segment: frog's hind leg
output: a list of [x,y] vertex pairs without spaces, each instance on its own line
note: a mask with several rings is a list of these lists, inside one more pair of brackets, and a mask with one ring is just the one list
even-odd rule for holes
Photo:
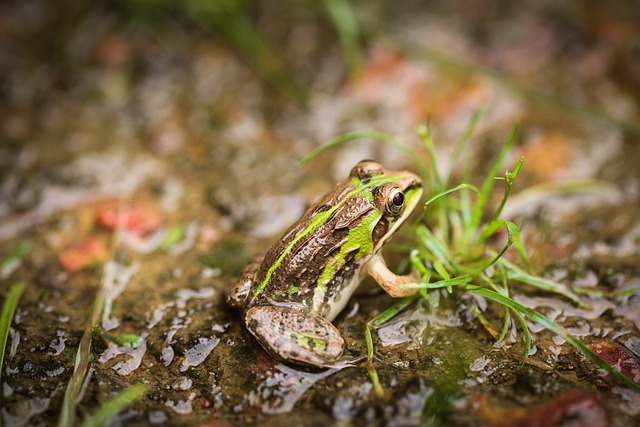
[[317,367],[331,367],[342,356],[344,349],[344,340],[333,324],[321,316],[295,308],[279,306],[259,306],[249,309],[246,313],[246,323],[248,328],[260,343],[271,355],[279,360]]

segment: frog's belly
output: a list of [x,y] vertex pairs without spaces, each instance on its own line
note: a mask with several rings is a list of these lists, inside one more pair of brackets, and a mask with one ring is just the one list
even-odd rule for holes
[[312,311],[320,315],[330,321],[333,321],[344,308],[348,302],[350,298],[361,282],[363,278],[360,273],[360,268],[349,278],[344,280],[341,284],[337,284],[333,286],[329,286],[322,288],[317,288],[314,292],[312,304]]

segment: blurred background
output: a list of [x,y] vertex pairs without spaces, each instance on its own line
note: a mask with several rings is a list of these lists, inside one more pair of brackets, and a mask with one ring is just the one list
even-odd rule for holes
[[[534,259],[541,270],[558,263],[569,276],[638,282],[640,161],[640,3],[631,1],[402,1],[323,0],[318,2],[229,0],[6,1],[0,5],[0,255],[21,261],[0,273],[2,294],[18,279],[29,283],[12,336],[15,347],[5,360],[2,414],[5,425],[49,424],[57,419],[74,354],[88,320],[104,261],[115,258],[143,263],[135,279],[118,298],[113,313],[121,330],[141,335],[147,344],[138,356],[121,349],[97,362],[77,416],[92,412],[126,383],[149,380],[157,390],[119,422],[207,422],[216,413],[226,422],[319,423],[371,419],[413,424],[423,421],[474,425],[474,419],[463,409],[474,402],[457,388],[438,394],[427,374],[394,373],[396,368],[430,371],[435,365],[416,355],[402,361],[386,353],[387,378],[396,378],[395,402],[371,402],[365,370],[345,370],[323,388],[324,376],[273,367],[248,340],[236,316],[222,304],[222,295],[234,282],[247,259],[260,255],[313,201],[361,159],[374,158],[390,168],[415,168],[410,156],[388,144],[366,139],[341,145],[300,166],[298,162],[315,147],[347,131],[378,131],[393,136],[424,159],[426,155],[416,128],[429,124],[442,169],[449,167],[454,147],[478,110],[484,112],[468,147],[475,182],[483,177],[516,122],[521,128],[505,167],[511,170],[521,155],[526,159],[517,190],[540,184],[544,190],[517,197],[508,215],[533,217]],[[127,243],[136,255],[122,256],[111,239],[113,206],[132,206],[133,230],[139,239]],[[597,397],[598,415],[623,425],[637,415],[630,396]],[[509,405],[525,373],[502,359],[507,386],[476,390]],[[627,308],[611,316],[619,329],[638,335],[639,315],[631,299]],[[422,346],[424,328],[389,339],[389,346],[408,353]],[[162,250],[167,235],[148,241],[157,230],[174,230],[178,240],[190,238],[183,250]],[[573,382],[540,380],[546,370],[530,374],[555,396],[573,388]],[[204,347],[208,358],[187,364],[194,376],[186,377],[177,356]],[[345,323],[358,330],[383,299],[361,301],[363,318]],[[587,194],[566,197],[567,183],[581,183]],[[554,351],[537,355],[552,367],[560,363]],[[459,408],[452,401],[439,413],[435,403],[463,395]],[[134,357],[138,364],[125,373],[117,363]],[[486,424],[500,425],[496,414],[485,407]],[[459,323],[436,322],[436,328],[459,328]],[[489,339],[476,338],[475,346],[492,347]],[[184,297],[182,288],[196,289],[202,293]],[[278,377],[277,387],[257,380]],[[536,394],[533,386],[523,395],[523,400]],[[170,369],[157,377],[161,362]],[[466,366],[477,359],[469,356],[460,363]],[[238,367],[229,359],[247,362]],[[241,382],[251,376],[258,383]]]

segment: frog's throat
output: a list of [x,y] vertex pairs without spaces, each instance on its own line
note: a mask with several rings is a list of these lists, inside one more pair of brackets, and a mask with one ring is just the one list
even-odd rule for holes
[[394,183],[399,182],[407,177],[403,175],[381,175],[372,177],[369,181],[363,183],[356,178],[353,181],[355,188],[332,207],[315,215],[307,227],[295,236],[276,260],[270,267],[265,276],[256,289],[252,297],[251,302],[261,295],[269,282],[273,274],[280,266],[285,257],[289,254],[296,243],[306,236],[314,232],[325,223],[333,214],[338,209],[349,199],[354,196],[362,195],[366,196],[371,194],[372,189],[386,183]]

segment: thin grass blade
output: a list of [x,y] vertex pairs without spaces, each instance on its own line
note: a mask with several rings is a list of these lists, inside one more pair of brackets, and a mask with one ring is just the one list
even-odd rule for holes
[[524,355],[525,359],[528,358],[531,352],[531,335],[528,326],[525,321],[525,320],[520,312],[512,308],[513,313],[521,327],[524,336],[525,344],[525,353]]
[[431,283],[424,283],[416,285],[418,287],[423,287],[429,289],[450,288],[456,286],[465,285],[469,283],[473,280],[473,275],[466,275],[457,277],[438,281]]
[[494,184],[494,178],[504,162],[507,155],[510,151],[515,141],[518,130],[518,125],[515,125],[510,135],[496,159],[493,163],[485,179],[480,191],[479,195],[468,230],[467,241],[471,238],[470,233],[478,228],[486,204],[489,198],[489,195]]
[[355,78],[361,69],[362,61],[362,55],[359,40],[358,28],[355,15],[348,1],[344,0],[325,0],[325,4],[338,33],[340,40],[346,64],[351,78]]
[[26,286],[25,282],[20,282],[11,286],[11,287],[3,304],[2,311],[0,315],[0,380],[2,375],[5,350],[10,327],[14,317],[18,304]]
[[306,105],[308,98],[308,92],[306,88],[299,84],[277,58],[249,19],[249,12],[244,9],[244,4],[235,0],[219,0],[214,2],[197,0],[185,1],[183,6],[191,18],[206,31],[222,35],[266,82],[302,106]]
[[482,244],[502,227],[505,227],[512,237],[517,251],[523,263],[530,269],[532,268],[529,257],[521,237],[521,229],[515,223],[504,220],[493,220],[492,222],[488,223],[478,238],[478,244]]
[[424,206],[427,206],[440,198],[445,196],[451,193],[465,189],[467,189],[479,193],[479,189],[471,184],[464,183],[457,186],[447,190],[441,192],[435,195],[425,202]]
[[135,401],[144,396],[147,391],[147,386],[144,384],[134,384],[123,391],[102,405],[98,411],[84,420],[80,427],[99,427],[103,426],[112,418]]
[[419,243],[423,245],[432,255],[427,257],[432,263],[439,262],[446,264],[448,268],[453,271],[457,271],[457,267],[455,267],[450,260],[447,248],[443,246],[442,242],[424,225],[420,225],[415,232],[419,240]]
[[516,312],[528,317],[557,335],[563,338],[571,345],[591,360],[600,368],[604,370],[613,376],[619,381],[636,392],[640,392],[640,386],[627,377],[612,365],[602,359],[593,351],[568,332],[565,328],[543,315],[521,304],[514,300],[489,289],[473,286],[468,286],[467,290],[490,299],[510,308]]
[[487,111],[487,107],[481,107],[475,111],[460,139],[454,148],[451,158],[451,167],[443,184],[445,187],[450,185],[453,175],[455,171],[455,167],[459,162],[461,154],[464,152],[479,122],[485,115]]
[[365,328],[365,338],[367,350],[367,357],[365,365],[367,371],[373,384],[375,393],[378,398],[384,398],[384,391],[381,384],[378,376],[377,371],[373,365],[373,361],[374,351],[373,341],[371,333],[371,327],[368,323]]
[[[428,124],[417,127],[417,132],[422,140],[429,158],[430,165],[433,172],[431,178],[432,178],[432,182],[435,192],[442,191],[445,187],[443,183],[441,174],[438,165],[437,157],[434,144],[431,135],[430,129]],[[423,177],[427,177],[429,175],[423,175]]]
[[377,140],[391,145],[395,147],[406,155],[416,166],[420,171],[421,175],[424,177],[429,177],[429,171],[426,165],[419,158],[415,152],[398,141],[389,135],[380,132],[370,131],[357,131],[344,134],[330,140],[317,147],[304,157],[299,163],[300,165],[304,165],[321,153],[329,149],[347,142],[359,139],[366,138]]
[[501,202],[499,206],[494,213],[492,220],[494,221],[498,219],[501,214],[507,200],[510,194],[513,183],[517,177],[522,166],[524,161],[524,157],[521,157],[515,168],[513,172],[506,172],[504,178],[506,182],[505,190]]
[[514,264],[504,259],[503,258],[502,262],[506,268],[506,272],[508,280],[515,280],[535,287],[542,290],[564,296],[585,309],[591,310],[591,306],[576,294],[567,289],[562,285],[547,279],[532,275],[524,271]]

